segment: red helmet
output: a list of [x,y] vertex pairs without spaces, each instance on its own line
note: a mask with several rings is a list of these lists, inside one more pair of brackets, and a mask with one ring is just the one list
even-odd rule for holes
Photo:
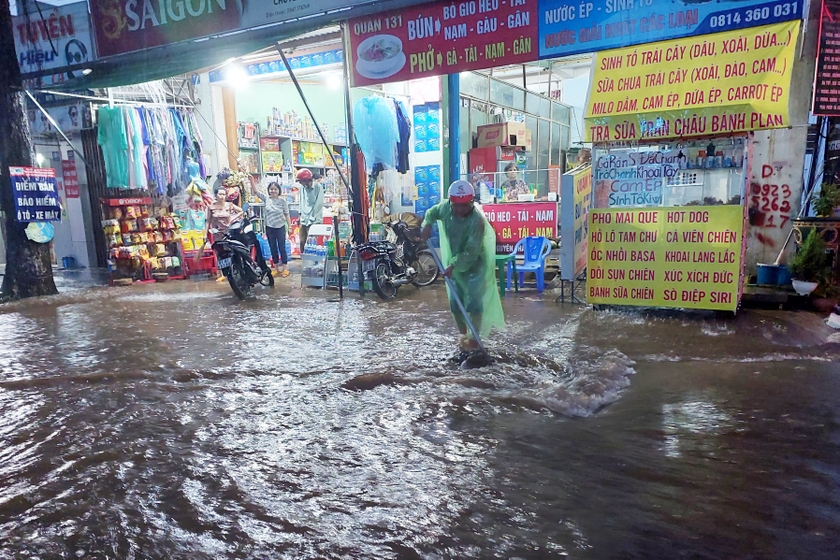
[[302,169],[297,172],[296,176],[297,180],[309,180],[313,178],[313,176],[312,172],[308,169]]

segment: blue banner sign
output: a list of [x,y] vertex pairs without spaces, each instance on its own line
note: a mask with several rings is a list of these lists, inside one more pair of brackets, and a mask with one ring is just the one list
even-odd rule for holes
[[538,7],[539,23],[539,58],[550,58],[611,49],[659,41],[721,32],[792,20],[801,19],[803,0],[719,0],[676,0],[667,2],[658,0],[541,0]]
[[10,172],[15,210],[15,218],[17,222],[45,222],[61,220],[61,210],[58,193],[56,186],[56,174],[54,169],[48,168],[18,167],[10,167]]

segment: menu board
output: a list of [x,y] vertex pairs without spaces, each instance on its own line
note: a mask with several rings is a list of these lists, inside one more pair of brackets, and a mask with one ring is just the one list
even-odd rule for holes
[[589,213],[589,227],[587,303],[598,304],[736,311],[739,300],[742,256],[743,207],[732,205],[719,206],[642,209],[591,209]]
[[397,10],[350,20],[348,26],[350,45],[348,59],[352,67],[351,80],[354,87],[389,82],[393,82],[534,61],[538,58],[537,31],[537,0],[467,0],[459,2],[437,2],[403,10]]
[[813,103],[813,114],[834,116],[840,115],[840,0],[823,0],[822,4],[818,56],[817,54],[816,75]]

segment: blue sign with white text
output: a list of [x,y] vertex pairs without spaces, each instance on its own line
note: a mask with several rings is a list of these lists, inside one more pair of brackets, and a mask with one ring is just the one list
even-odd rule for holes
[[666,40],[721,32],[801,19],[803,0],[671,0],[541,0],[538,5],[539,25],[539,58],[549,58],[598,51]]
[[15,210],[15,218],[17,222],[45,222],[61,220],[61,208],[56,183],[56,174],[54,169],[48,168],[18,167],[10,167],[10,172]]

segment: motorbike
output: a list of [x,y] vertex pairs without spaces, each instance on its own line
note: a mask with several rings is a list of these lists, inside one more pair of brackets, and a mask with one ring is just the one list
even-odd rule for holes
[[435,260],[427,243],[421,239],[418,228],[410,228],[403,220],[386,225],[394,234],[396,243],[385,240],[365,243],[357,247],[359,257],[364,261],[375,261],[373,268],[369,273],[373,289],[382,300],[389,300],[395,297],[400,286],[410,283],[418,287],[428,286],[437,280],[439,273]]
[[251,221],[242,220],[231,225],[228,230],[219,237],[219,232],[216,228],[209,230],[214,236],[212,247],[217,257],[218,267],[227,279],[233,291],[241,301],[252,297],[252,287],[258,284],[268,287],[274,287],[274,279],[270,270],[264,271],[254,261],[251,254],[252,247],[246,236],[254,231]]

